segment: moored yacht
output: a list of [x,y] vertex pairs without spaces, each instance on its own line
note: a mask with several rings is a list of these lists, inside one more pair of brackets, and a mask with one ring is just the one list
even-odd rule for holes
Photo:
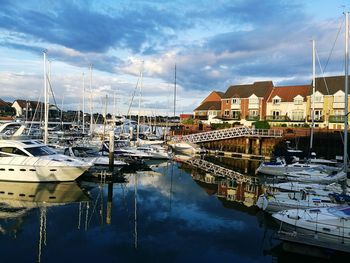
[[[82,161],[91,163],[95,166],[109,166],[109,157],[103,155],[99,152],[95,150],[91,147],[84,147],[77,146],[73,147],[69,147],[65,148],[64,153],[64,155],[66,155]],[[114,166],[120,168],[128,164],[122,160],[118,160],[114,159]]]
[[72,181],[76,179],[91,167],[92,163],[83,162],[57,153],[41,142],[34,140],[26,140],[22,141],[12,140],[0,140],[0,180],[9,181],[38,182]]
[[345,245],[350,245],[350,205],[340,206],[324,208],[300,209],[296,209],[281,211],[272,215],[277,220],[282,223],[282,229],[292,229],[295,231],[301,232],[305,234],[317,235],[317,239],[325,241],[338,242]]

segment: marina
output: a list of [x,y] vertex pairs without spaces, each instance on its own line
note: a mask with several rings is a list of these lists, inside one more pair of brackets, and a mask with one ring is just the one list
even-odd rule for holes
[[185,4],[181,1],[119,1],[30,1],[26,2],[3,0],[1,4],[0,75],[0,262],[240,262],[244,263],[263,262],[347,262],[350,254],[350,237],[349,110],[349,6],[335,8],[339,1],[266,1],[189,1]]

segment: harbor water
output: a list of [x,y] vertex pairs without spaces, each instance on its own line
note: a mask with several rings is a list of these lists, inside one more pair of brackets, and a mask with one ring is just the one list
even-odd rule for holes
[[[325,258],[284,251],[282,242],[274,238],[279,226],[266,214],[254,206],[255,195],[260,191],[249,192],[241,198],[228,194],[224,196],[218,192],[218,181],[211,175],[183,164],[170,161],[152,164],[152,171],[129,172],[124,174],[125,182],[108,183],[101,180],[80,180],[76,183],[50,184],[37,184],[0,182],[0,262],[7,262],[295,262],[299,260],[314,262],[330,262],[338,259],[340,255],[329,255]],[[244,160],[229,160],[217,159],[226,166],[235,165],[237,169],[250,174],[258,163]]]

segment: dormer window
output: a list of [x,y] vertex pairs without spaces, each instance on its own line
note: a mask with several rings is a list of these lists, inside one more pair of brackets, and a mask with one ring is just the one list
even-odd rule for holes
[[279,105],[281,103],[281,99],[279,98],[274,98],[272,101],[273,104],[275,105]]
[[294,98],[294,103],[295,105],[299,105],[303,104],[303,98],[300,96],[298,96]]
[[240,104],[240,99],[238,98],[233,98],[232,100],[232,104]]

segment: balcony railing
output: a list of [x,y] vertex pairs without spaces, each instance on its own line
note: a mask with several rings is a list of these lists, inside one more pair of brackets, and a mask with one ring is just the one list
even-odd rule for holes
[[290,118],[288,116],[282,115],[279,116],[267,115],[265,118],[266,121],[277,122],[289,122],[290,120]]
[[245,119],[248,121],[256,121],[260,120],[260,116],[258,115],[247,115]]
[[[315,116],[314,117],[314,122],[324,122],[325,119],[323,115],[321,116],[317,116],[319,115]],[[308,122],[312,122],[312,116],[308,115],[307,118]]]
[[344,115],[330,115],[329,118],[329,122],[332,123],[344,123],[345,117]]

